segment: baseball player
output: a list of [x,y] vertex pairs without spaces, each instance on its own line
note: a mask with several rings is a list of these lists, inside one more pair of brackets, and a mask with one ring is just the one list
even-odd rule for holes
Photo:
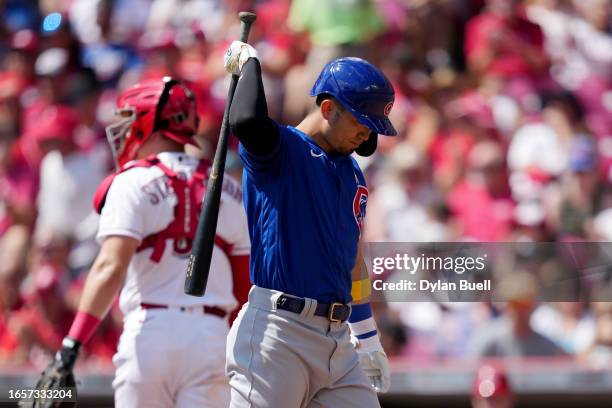
[[230,126],[241,142],[239,153],[244,164],[243,189],[252,247],[250,271],[252,284],[248,304],[241,310],[228,338],[226,370],[230,380],[232,407],[379,407],[376,392],[386,392],[390,382],[387,358],[381,345],[369,303],[371,284],[358,246],[368,193],[363,175],[351,154],[371,155],[376,148],[378,134],[395,135],[396,131],[387,117],[394,101],[394,92],[390,83],[378,69],[362,59],[346,58],[334,60],[325,66],[310,93],[316,98],[316,107],[296,128],[277,124],[268,117],[259,61],[255,50],[247,44],[234,41],[225,55],[225,68],[233,74],[240,75],[230,112]]
[[58,377],[61,384],[74,384],[72,370],[81,345],[87,341],[111,305],[116,294],[122,286],[119,303],[124,316],[124,325],[117,352],[113,359],[117,369],[113,383],[116,407],[220,407],[228,405],[230,392],[224,372],[226,338],[229,330],[228,315],[248,293],[249,238],[239,185],[229,177],[222,196],[211,273],[206,295],[200,298],[183,294],[184,273],[195,232],[206,181],[208,164],[184,154],[184,144],[195,144],[193,137],[197,124],[195,101],[190,90],[180,82],[167,77],[140,83],[124,91],[118,99],[117,110],[120,120],[107,128],[107,135],[119,170],[104,180],[96,192],[94,203],[101,215],[97,237],[101,242],[101,250],[88,275],[74,322],[60,349],[37,386],[44,387]]

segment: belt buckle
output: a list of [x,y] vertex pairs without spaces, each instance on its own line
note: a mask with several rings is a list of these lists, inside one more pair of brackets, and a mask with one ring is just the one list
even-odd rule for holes
[[337,302],[335,302],[330,305],[330,306],[328,314],[328,319],[332,322],[337,323],[341,323],[342,321],[343,320],[339,319],[334,318],[334,311],[336,307],[344,306],[342,305],[344,304]]

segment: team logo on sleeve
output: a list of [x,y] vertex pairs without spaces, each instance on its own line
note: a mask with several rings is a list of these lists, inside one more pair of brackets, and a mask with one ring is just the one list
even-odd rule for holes
[[356,222],[360,230],[361,231],[366,212],[366,207],[368,195],[368,188],[359,185],[355,194],[353,202],[353,210]]

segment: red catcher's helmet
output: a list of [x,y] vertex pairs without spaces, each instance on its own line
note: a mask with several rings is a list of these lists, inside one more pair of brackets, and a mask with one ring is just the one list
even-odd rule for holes
[[116,114],[120,120],[106,128],[106,132],[116,164],[119,168],[135,158],[139,148],[143,145],[153,132],[160,131],[165,136],[179,143],[197,145],[193,137],[198,127],[198,120],[195,99],[191,90],[182,83],[169,77],[164,77],[160,79],[143,81],[125,90],[118,98]]

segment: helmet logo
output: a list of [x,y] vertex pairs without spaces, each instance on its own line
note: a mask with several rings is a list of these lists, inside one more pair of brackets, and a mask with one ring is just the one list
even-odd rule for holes
[[393,100],[385,105],[384,110],[383,112],[385,117],[388,117],[393,106]]

